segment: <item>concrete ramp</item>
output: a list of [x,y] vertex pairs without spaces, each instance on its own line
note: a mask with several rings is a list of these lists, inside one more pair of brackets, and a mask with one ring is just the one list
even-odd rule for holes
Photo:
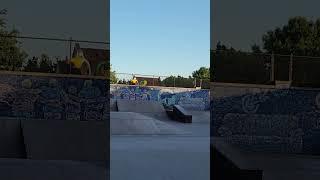
[[110,117],[111,123],[111,134],[114,135],[164,135],[168,134],[173,135],[177,135],[188,134],[187,132],[183,131],[178,128],[174,126],[156,119],[138,113],[130,112],[110,112],[111,118]]
[[118,111],[123,112],[128,112],[147,113],[165,113],[165,110],[163,106],[160,102],[156,101],[152,101],[134,100],[128,100],[118,99],[117,102]]
[[163,121],[171,121],[170,116],[169,118],[166,112],[160,112],[158,113],[139,113],[141,114],[155,119]]

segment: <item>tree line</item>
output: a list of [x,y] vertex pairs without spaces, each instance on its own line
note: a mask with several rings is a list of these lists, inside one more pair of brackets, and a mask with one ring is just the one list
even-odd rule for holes
[[[292,54],[298,56],[320,56],[320,18],[316,19],[315,20],[300,16],[290,18],[286,24],[281,27],[275,27],[274,29],[266,31],[262,36],[262,47],[256,43],[251,45],[251,53],[272,53],[277,54],[288,55]],[[232,47],[228,47],[219,41],[216,46],[216,50],[221,51],[225,51],[231,53],[244,53]]]
[[[171,76],[166,78],[162,80],[157,80],[159,81],[161,86],[173,87],[177,87],[194,88],[196,85],[197,87],[201,86],[205,88],[209,88],[210,74],[210,69],[206,67],[200,67],[199,69],[194,71],[191,76],[187,77],[188,78],[179,75],[177,76]],[[130,84],[130,80],[122,79],[117,78],[116,73],[113,69],[110,72],[110,83],[115,84]],[[146,84],[144,85],[151,85],[151,82],[145,82]]]
[[27,53],[22,49],[22,43],[18,41],[15,37],[19,35],[19,31],[16,29],[9,30],[7,26],[7,19],[6,21],[7,10],[3,8],[0,12],[0,70],[17,71],[37,72],[41,72],[52,73],[56,71],[57,66],[57,62],[62,60],[58,57],[52,58],[45,54],[41,54],[39,57],[33,56],[35,57],[29,57]]
[[[287,23],[282,26],[274,28],[265,32],[262,36],[262,45],[252,44],[251,47],[251,51],[248,53],[225,45],[219,41],[216,46],[215,51],[211,51],[211,58],[212,76],[212,81],[225,82],[250,83],[265,84],[274,83],[273,80],[289,80],[290,55],[293,55],[293,63],[291,66],[294,71],[292,76],[291,74],[292,82],[295,86],[319,86],[320,82],[319,79],[320,75],[318,70],[320,66],[320,18],[316,19],[306,18],[307,17],[297,16],[288,19]],[[271,79],[271,58],[270,54],[275,54],[274,60],[275,79]],[[319,57],[319,58],[307,58],[309,57]],[[288,55],[286,56],[278,56],[280,55]],[[295,60],[299,58],[299,62]]]

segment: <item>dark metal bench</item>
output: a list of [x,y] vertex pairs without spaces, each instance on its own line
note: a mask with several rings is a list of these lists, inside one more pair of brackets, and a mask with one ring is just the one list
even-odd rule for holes
[[192,123],[192,115],[187,112],[184,108],[179,105],[174,105],[173,108],[173,119],[180,122],[187,123]]
[[223,150],[219,148],[220,147],[212,144],[211,143],[210,150],[210,161],[211,163],[210,168],[211,179],[216,180],[262,180],[263,175],[263,171],[262,170],[254,169],[247,169],[246,167],[242,167],[236,164],[233,159],[232,159],[224,154]]

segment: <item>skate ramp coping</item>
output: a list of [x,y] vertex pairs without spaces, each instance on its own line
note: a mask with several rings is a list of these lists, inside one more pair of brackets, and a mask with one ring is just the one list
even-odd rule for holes
[[114,135],[178,135],[189,134],[175,126],[151,117],[146,116],[142,114],[131,112],[110,112],[111,128],[111,134]]
[[164,113],[166,112],[165,109],[161,103],[157,101],[136,100],[128,100],[118,99],[117,102],[118,111],[123,112],[128,112],[147,113]]

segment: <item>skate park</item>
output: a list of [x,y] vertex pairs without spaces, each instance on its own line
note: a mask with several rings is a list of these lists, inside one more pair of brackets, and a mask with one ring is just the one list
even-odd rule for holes
[[[185,104],[181,103],[167,105],[161,97],[161,91],[169,91],[146,87],[144,88],[138,87],[121,87],[113,91],[112,86],[110,94],[114,94],[110,101],[110,118],[111,148],[110,159],[111,157],[110,175],[111,179],[150,179],[154,180],[167,179],[191,179],[209,179],[210,175],[210,150],[209,152],[210,134],[210,113],[209,109],[201,108],[194,108],[190,107],[184,98]],[[138,88],[144,93],[153,94],[153,97],[142,99],[136,97],[140,97],[141,93],[136,93]],[[184,93],[184,97],[189,97],[192,102],[192,97],[198,102],[200,98],[205,96],[189,96]],[[193,94],[189,89],[187,94]],[[183,90],[177,91],[176,93],[184,92]],[[126,99],[123,97],[132,97]],[[133,88],[135,93],[132,93]]]

